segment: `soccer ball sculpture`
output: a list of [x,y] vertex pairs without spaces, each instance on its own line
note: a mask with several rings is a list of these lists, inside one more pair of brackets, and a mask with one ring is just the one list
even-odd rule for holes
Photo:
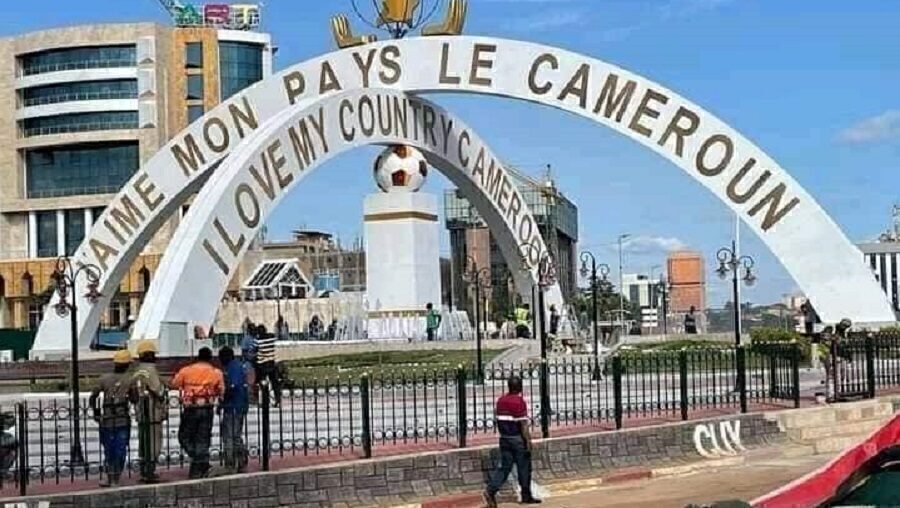
[[374,165],[374,177],[379,188],[384,192],[417,192],[424,185],[428,172],[428,165],[422,153],[415,148],[404,145],[395,145],[387,148],[376,158]]

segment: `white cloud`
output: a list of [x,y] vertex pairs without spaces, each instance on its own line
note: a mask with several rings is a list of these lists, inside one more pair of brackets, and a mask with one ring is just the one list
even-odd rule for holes
[[584,16],[582,12],[570,10],[569,11],[547,12],[532,16],[513,18],[508,21],[505,26],[508,30],[524,32],[543,31],[578,25],[584,22]]
[[[632,255],[646,256],[648,255],[653,256],[688,248],[688,244],[679,239],[674,237],[654,236],[634,236],[623,241],[623,252]],[[611,253],[618,253],[618,243],[611,243],[609,244],[603,244],[603,248]]]
[[863,143],[887,140],[890,139],[900,139],[900,110],[896,109],[892,109],[875,116],[865,119],[857,123],[842,131],[839,135],[840,140],[850,143]]

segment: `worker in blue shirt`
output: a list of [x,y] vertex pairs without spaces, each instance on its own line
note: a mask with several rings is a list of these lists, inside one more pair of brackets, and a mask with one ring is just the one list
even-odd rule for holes
[[252,368],[248,364],[237,359],[232,348],[227,346],[219,350],[219,359],[223,369],[225,390],[223,399],[220,407],[220,433],[223,450],[225,468],[229,474],[240,473],[245,471],[247,464],[247,451],[242,438],[249,406],[249,381],[248,376]]

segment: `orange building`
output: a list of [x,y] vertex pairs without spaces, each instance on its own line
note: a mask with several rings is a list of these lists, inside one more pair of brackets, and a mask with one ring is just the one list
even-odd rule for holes
[[669,254],[667,261],[667,269],[670,286],[670,295],[669,312],[674,313],[684,313],[689,311],[692,306],[700,313],[706,308],[706,293],[704,260],[701,253],[690,251],[676,251]]

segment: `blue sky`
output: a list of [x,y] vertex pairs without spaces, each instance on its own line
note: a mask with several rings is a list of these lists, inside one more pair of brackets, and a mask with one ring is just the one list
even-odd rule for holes
[[[670,87],[717,115],[761,146],[806,187],[854,241],[873,238],[887,227],[891,203],[900,201],[900,52],[900,2],[856,0],[471,0],[466,33],[532,40],[581,52],[619,65]],[[631,141],[579,118],[546,108],[492,98],[441,95],[435,99],[470,123],[504,159],[535,175],[549,163],[561,189],[580,206],[582,247],[595,251],[600,259],[616,266],[615,237],[626,232],[638,238],[626,250],[625,271],[648,271],[651,266],[664,264],[666,249],[684,246],[705,252],[711,277],[715,250],[733,237],[733,216],[718,200],[675,167]],[[369,176],[374,150],[362,150],[343,156],[311,176],[286,199],[270,220],[270,236],[283,237],[293,228],[303,226],[334,231],[346,242],[361,234],[362,198],[376,188]],[[0,33],[7,35],[69,24],[128,21],[169,21],[156,0],[32,0],[7,4],[0,22]],[[349,0],[267,0],[264,10],[264,28],[272,33],[279,48],[276,70],[333,49],[327,18],[337,12],[351,12]],[[786,272],[749,230],[743,230],[743,251],[757,259],[759,284],[743,294],[754,303],[772,302],[796,287]],[[710,278],[710,303],[719,305],[728,298],[728,286]],[[449,184],[433,171],[426,189],[438,193]]]

